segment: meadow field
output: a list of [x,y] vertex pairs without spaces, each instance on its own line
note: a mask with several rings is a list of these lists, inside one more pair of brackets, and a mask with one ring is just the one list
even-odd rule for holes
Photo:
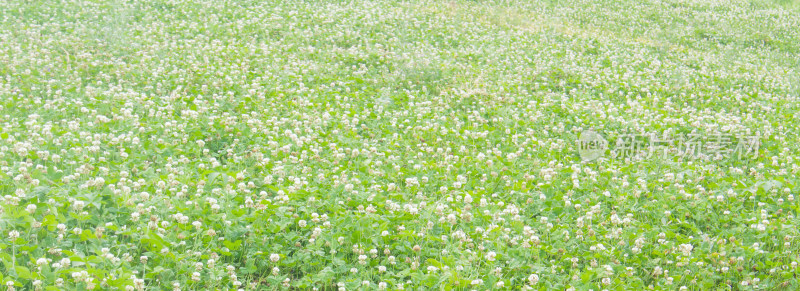
[[0,2],[0,290],[788,290],[800,290],[800,207],[800,3],[790,0],[545,0],[265,1],[241,0],[17,0]]

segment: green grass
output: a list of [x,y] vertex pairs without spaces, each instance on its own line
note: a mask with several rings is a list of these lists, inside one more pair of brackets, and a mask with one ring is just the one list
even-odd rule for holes
[[[7,1],[0,3],[0,211],[0,290],[229,290],[376,290],[522,290],[673,290],[794,290],[798,288],[798,153],[800,39],[798,1],[426,1],[117,1]],[[713,137],[716,131],[736,135],[762,135],[756,155],[682,158],[677,152],[641,158],[612,156],[620,136],[667,132]],[[591,128],[612,144],[602,159],[584,162],[577,151],[578,136]]]

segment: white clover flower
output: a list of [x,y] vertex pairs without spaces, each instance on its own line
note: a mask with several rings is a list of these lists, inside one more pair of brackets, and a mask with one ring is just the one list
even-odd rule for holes
[[693,246],[690,244],[682,244],[678,246],[683,255],[688,256],[690,255],[693,249]]
[[538,274],[532,274],[527,277],[529,278],[527,278],[530,285],[534,285],[538,284],[539,280],[539,278]]
[[486,260],[491,262],[495,261],[496,257],[496,253],[492,251],[489,251],[485,256]]
[[366,265],[366,261],[368,257],[365,255],[359,255],[358,259],[360,264],[364,265],[365,263]]

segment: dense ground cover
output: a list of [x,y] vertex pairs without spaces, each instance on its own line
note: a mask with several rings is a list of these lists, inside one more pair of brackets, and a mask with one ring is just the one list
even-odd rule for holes
[[[800,106],[800,14],[794,2],[707,1],[191,1],[30,1],[0,1],[0,281],[6,290],[205,290],[340,289],[353,290],[502,289],[621,290],[798,289],[798,177]],[[589,128],[609,142],[609,150],[597,160],[582,160],[577,141]],[[639,134],[640,148],[657,153],[635,157],[621,150],[629,134]],[[703,143],[690,155],[679,137],[693,137]],[[682,142],[654,144],[652,133]],[[742,143],[742,136],[755,137],[756,143]]]

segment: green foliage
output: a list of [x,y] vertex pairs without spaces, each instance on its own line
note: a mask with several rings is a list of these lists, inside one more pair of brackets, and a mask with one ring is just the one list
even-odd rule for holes
[[[800,81],[797,1],[410,1],[105,1],[3,1],[0,5],[0,186],[0,290],[278,290],[377,290],[545,290],[798,289],[798,138]],[[611,155],[613,148],[597,161],[582,161],[575,144],[581,133],[591,128],[619,149],[618,138],[633,134],[759,135],[759,148],[747,155],[682,156],[677,151],[643,157]]]

